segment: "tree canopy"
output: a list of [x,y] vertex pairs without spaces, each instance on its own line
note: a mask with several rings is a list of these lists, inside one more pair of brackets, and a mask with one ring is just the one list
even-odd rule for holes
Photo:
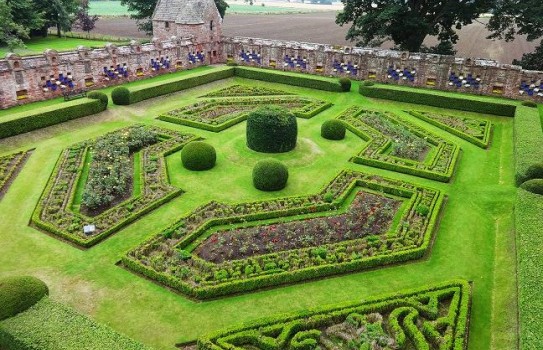
[[28,30],[22,25],[15,22],[13,17],[11,8],[5,0],[0,0],[0,44],[5,44],[11,49],[23,45],[22,39],[28,38]]
[[437,36],[440,44],[430,50],[438,53],[449,54],[454,53],[453,48],[458,39],[455,29],[459,29],[463,26],[469,24],[481,14],[490,10],[495,0],[446,0],[442,1],[428,0],[342,0],[345,9],[337,15],[336,22],[340,25],[352,23],[347,33],[346,39],[350,40],[361,46],[377,46],[388,40],[392,40],[398,49],[414,52],[424,50],[423,41],[428,36]]

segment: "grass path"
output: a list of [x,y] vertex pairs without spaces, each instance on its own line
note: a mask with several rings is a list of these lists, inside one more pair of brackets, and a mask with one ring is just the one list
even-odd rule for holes
[[[0,275],[32,274],[44,279],[50,286],[52,299],[65,303],[131,337],[157,349],[173,349],[173,345],[232,324],[278,313],[295,312],[319,305],[357,300],[370,296],[457,278],[473,281],[473,301],[469,345],[470,350],[510,350],[516,348],[516,296],[514,242],[512,217],[514,196],[512,118],[486,117],[495,124],[491,149],[484,150],[402,112],[407,108],[432,111],[440,109],[366,99],[358,94],[356,84],[350,94],[329,93],[234,78],[126,107],[115,106],[100,114],[0,141],[0,154],[33,147],[37,148],[0,204]],[[301,138],[310,140],[311,151],[282,159],[291,163],[292,183],[279,195],[289,195],[316,192],[343,167],[405,180],[442,190],[448,197],[432,251],[426,259],[407,264],[313,281],[205,302],[194,302],[114,265],[123,254],[176,219],[209,199],[236,201],[265,198],[248,183],[249,155],[242,145],[243,123],[219,134],[154,120],[158,114],[191,102],[207,91],[224,87],[233,83],[289,89],[293,92],[333,102],[334,106],[310,120],[300,120]],[[196,176],[180,169],[178,152],[168,159],[172,181],[187,192],[85,252],[27,226],[31,214],[62,149],[72,144],[137,122],[190,132],[208,139],[219,151],[218,168]],[[463,152],[453,181],[447,184],[350,163],[346,160],[364,143],[349,132],[345,141],[334,143],[321,139],[319,133],[322,122],[335,116],[350,104],[360,104],[369,108],[390,110],[462,147]],[[475,115],[471,113],[446,111],[458,115]]]

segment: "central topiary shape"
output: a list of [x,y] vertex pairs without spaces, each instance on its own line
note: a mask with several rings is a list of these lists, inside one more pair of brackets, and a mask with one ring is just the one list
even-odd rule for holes
[[259,108],[249,114],[247,121],[247,128],[246,132],[247,140],[247,147],[258,152],[269,153],[280,153],[287,152],[295,148],[297,140],[297,123],[296,118],[292,113],[285,109],[277,106],[270,105]]

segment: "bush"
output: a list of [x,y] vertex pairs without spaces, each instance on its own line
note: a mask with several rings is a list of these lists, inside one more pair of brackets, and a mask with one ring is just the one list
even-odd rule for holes
[[344,77],[339,79],[339,82],[341,86],[342,91],[345,92],[349,92],[351,88],[351,80],[348,78]]
[[100,100],[104,109],[107,108],[108,103],[109,101],[108,97],[105,93],[98,91],[92,91],[87,94],[87,97],[90,99]]
[[80,99],[36,110],[31,114],[15,119],[8,120],[4,122],[0,122],[0,139],[28,132],[82,117],[98,113],[102,111],[106,108],[99,100],[87,99]]
[[346,126],[342,121],[334,119],[335,120],[329,120],[323,123],[321,127],[321,136],[326,139],[333,140],[341,140],[345,138],[346,130]]
[[45,296],[48,295],[48,287],[43,281],[31,276],[14,276],[0,279],[0,305],[2,306],[0,309],[0,320],[6,319],[14,316],[26,310],[35,304]]
[[226,64],[228,66],[237,66],[239,65],[236,61],[232,60],[228,60]]
[[266,159],[258,162],[253,169],[253,185],[258,189],[264,191],[276,191],[285,188],[289,176],[287,167],[282,163],[273,159]]
[[181,157],[183,165],[186,169],[198,171],[204,170],[208,170],[214,167],[216,162],[216,152],[214,147],[204,142],[199,141],[191,142],[184,147],[181,152]]
[[520,174],[517,174],[516,181],[517,181],[517,185],[519,185],[529,180],[536,179],[543,179],[543,163],[537,163],[529,166],[525,172]]
[[129,105],[130,103],[130,92],[127,87],[119,86],[121,87],[117,87],[112,91],[111,95],[113,103],[117,105]]
[[531,192],[535,194],[543,195],[543,179],[532,179],[523,183],[521,186],[524,190]]
[[387,87],[366,86],[362,83],[359,88],[359,92],[363,95],[367,97],[377,98],[409,103],[426,105],[436,107],[481,113],[501,116],[514,117],[516,112],[516,106],[511,104],[498,103],[487,101],[481,101],[467,98],[459,97],[446,96],[429,92],[401,90]]
[[246,131],[247,145],[249,148],[258,152],[271,153],[278,153],[287,152],[295,148],[297,140],[297,122],[296,118],[292,113],[285,109],[277,106],[264,106],[250,113],[247,120],[247,127]]
[[522,105],[525,106],[533,108],[537,108],[537,103],[533,101],[529,100],[526,100],[522,102]]
[[362,81],[360,85],[363,86],[370,87],[375,85],[376,84],[372,81],[367,80],[363,81]]

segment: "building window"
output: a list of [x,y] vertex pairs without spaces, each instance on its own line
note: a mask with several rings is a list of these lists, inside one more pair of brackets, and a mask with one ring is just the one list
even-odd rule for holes
[[165,29],[169,29],[170,27],[170,23],[169,22],[165,22]]
[[210,29],[212,32],[213,28],[213,19],[210,23]]

